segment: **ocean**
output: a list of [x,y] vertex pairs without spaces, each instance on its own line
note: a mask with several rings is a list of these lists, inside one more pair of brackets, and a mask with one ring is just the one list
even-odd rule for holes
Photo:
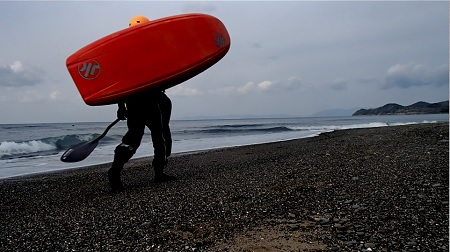
[[[379,127],[387,127],[399,125],[426,123],[449,122],[449,114],[434,114],[432,115],[399,115],[377,116],[337,117],[312,117],[260,119],[228,119],[206,120],[172,120],[170,124],[172,132],[173,144],[173,154],[177,154],[228,147],[280,141],[317,136],[321,133],[345,129]],[[61,155],[71,146],[80,142],[93,140],[101,134],[111,122],[54,123],[24,124],[0,124],[0,178],[5,178],[65,169],[69,169],[111,162],[113,158],[114,149],[120,142],[127,129],[125,121],[121,121],[113,127],[99,143],[97,147],[88,158],[80,162],[74,163],[64,163],[60,161]],[[147,129],[140,147],[133,158],[153,155],[150,133]]]

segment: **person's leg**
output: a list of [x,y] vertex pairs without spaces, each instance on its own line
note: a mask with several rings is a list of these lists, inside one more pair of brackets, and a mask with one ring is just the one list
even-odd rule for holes
[[163,135],[163,125],[162,118],[159,106],[155,106],[155,108],[151,110],[151,117],[146,125],[148,126],[151,132],[152,141],[154,150],[154,156],[152,164],[154,168],[155,174],[154,182],[160,182],[173,180],[177,179],[175,177],[164,174],[163,171],[166,164],[167,156],[165,142]]
[[172,108],[172,104],[170,99],[169,99],[165,93],[161,92],[161,93],[158,97],[158,101],[161,113],[163,126],[163,136],[165,141],[166,153],[166,157],[168,157],[171,155],[172,145],[172,139],[171,135],[170,126],[169,126]]
[[135,152],[135,150],[130,146],[123,143],[122,143],[115,148],[115,153],[113,162],[111,167],[108,171],[108,177],[110,185],[114,192],[115,191],[119,191],[123,190],[123,185],[121,179],[121,172],[126,162],[132,157]]
[[121,172],[124,166],[131,158],[135,153],[139,146],[144,133],[145,125],[138,121],[128,120],[127,122],[128,128],[127,132],[122,139],[122,143],[117,146],[115,150],[114,160],[111,167],[108,171],[108,177],[110,184],[111,188],[115,191],[119,191],[123,190],[123,185],[120,178]]

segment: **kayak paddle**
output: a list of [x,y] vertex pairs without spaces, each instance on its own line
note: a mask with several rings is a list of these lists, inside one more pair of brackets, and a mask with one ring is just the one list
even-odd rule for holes
[[64,153],[61,157],[60,160],[63,162],[78,162],[83,160],[90,155],[91,152],[95,149],[99,142],[116,123],[120,121],[120,119],[117,119],[109,125],[103,133],[102,135],[91,141],[87,142],[82,142],[75,145],[71,147],[66,151]]

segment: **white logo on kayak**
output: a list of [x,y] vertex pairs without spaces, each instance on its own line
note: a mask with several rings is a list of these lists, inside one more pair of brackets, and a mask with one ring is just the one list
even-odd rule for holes
[[96,60],[92,60],[92,61],[82,63],[78,65],[78,72],[80,75],[82,77],[87,80],[92,80],[98,77],[101,71],[101,69],[100,65]]

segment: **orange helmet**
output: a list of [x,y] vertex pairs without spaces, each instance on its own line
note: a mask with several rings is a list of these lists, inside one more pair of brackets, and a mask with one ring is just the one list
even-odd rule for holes
[[144,16],[135,16],[132,18],[131,19],[129,23],[129,27],[144,23],[149,22],[150,20]]

